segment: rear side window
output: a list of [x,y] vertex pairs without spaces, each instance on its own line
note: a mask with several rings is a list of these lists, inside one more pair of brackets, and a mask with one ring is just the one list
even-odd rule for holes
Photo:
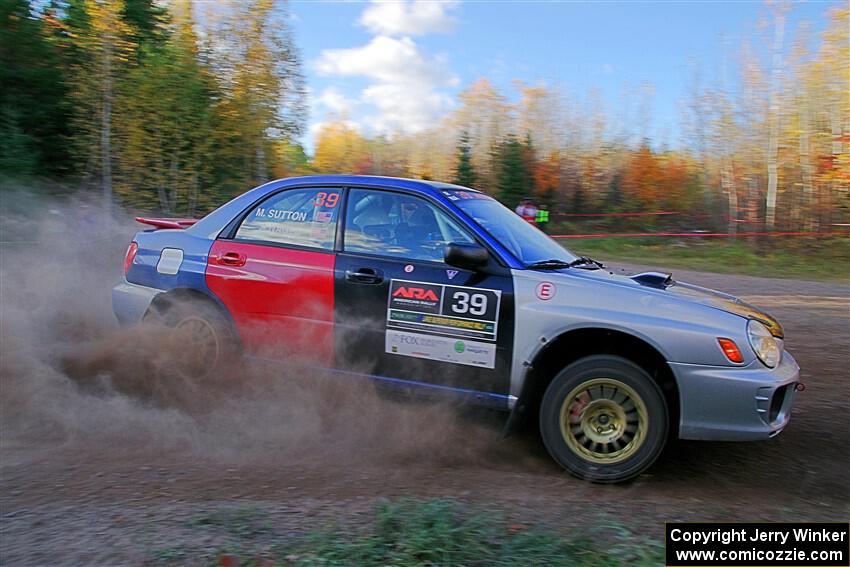
[[334,245],[341,193],[340,189],[330,188],[290,189],[274,195],[261,203],[250,212],[242,222],[235,235],[235,239],[333,250]]
[[473,243],[473,238],[452,219],[438,208],[421,198],[407,194],[363,189],[351,189],[349,196],[345,227],[344,242],[345,251],[391,256],[403,259],[442,262],[444,246],[449,243]]

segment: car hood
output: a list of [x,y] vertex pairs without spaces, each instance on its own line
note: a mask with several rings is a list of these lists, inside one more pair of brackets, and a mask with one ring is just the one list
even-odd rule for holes
[[774,337],[782,339],[784,335],[784,331],[778,321],[770,315],[756,307],[734,296],[706,288],[687,283],[674,281],[670,286],[666,287],[664,291],[682,298],[690,300],[696,303],[713,307],[750,319],[756,320],[764,324]]
[[672,275],[653,272],[647,272],[628,276],[615,274],[604,269],[597,270],[581,270],[586,276],[607,280],[608,282],[663,295],[672,296],[682,300],[718,309],[749,319],[757,320],[765,325],[770,331],[773,336],[780,339],[784,338],[784,332],[781,325],[775,318],[756,307],[734,296],[711,289],[675,280]]

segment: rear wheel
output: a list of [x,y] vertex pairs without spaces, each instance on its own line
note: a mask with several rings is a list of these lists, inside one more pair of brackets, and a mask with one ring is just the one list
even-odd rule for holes
[[208,378],[215,370],[233,359],[237,351],[235,345],[236,341],[230,323],[220,311],[208,301],[197,299],[174,301],[152,313],[150,318],[167,326],[169,331],[165,348],[169,353],[167,370],[183,378],[199,380]]
[[581,478],[598,482],[620,482],[636,476],[651,466],[663,450],[668,428],[668,415],[665,400],[659,387],[644,370],[627,359],[609,355],[596,355],[581,359],[569,365],[555,377],[545,392],[540,409],[540,430],[544,443],[552,457],[571,473]]

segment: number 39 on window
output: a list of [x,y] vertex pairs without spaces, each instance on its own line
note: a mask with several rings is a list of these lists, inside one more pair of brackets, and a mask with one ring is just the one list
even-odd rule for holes
[[319,192],[316,196],[314,203],[314,207],[321,207],[334,208],[338,203],[340,197],[339,193],[335,193]]
[[453,293],[451,308],[454,313],[461,314],[469,313],[473,315],[483,315],[487,310],[487,295],[475,293],[471,294],[462,291],[458,291]]

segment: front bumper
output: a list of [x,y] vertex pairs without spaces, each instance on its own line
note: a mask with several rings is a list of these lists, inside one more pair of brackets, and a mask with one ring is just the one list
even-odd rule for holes
[[130,283],[123,279],[122,282],[115,286],[112,291],[112,298],[113,310],[120,324],[125,326],[139,323],[143,318],[155,296],[162,292],[162,290]]
[[708,366],[674,363],[669,363],[677,379],[680,397],[680,439],[739,441],[766,439],[779,433],[788,424],[795,395],[795,388],[799,381],[799,367],[791,354],[784,350],[779,366],[769,369],[756,360],[745,368]]

